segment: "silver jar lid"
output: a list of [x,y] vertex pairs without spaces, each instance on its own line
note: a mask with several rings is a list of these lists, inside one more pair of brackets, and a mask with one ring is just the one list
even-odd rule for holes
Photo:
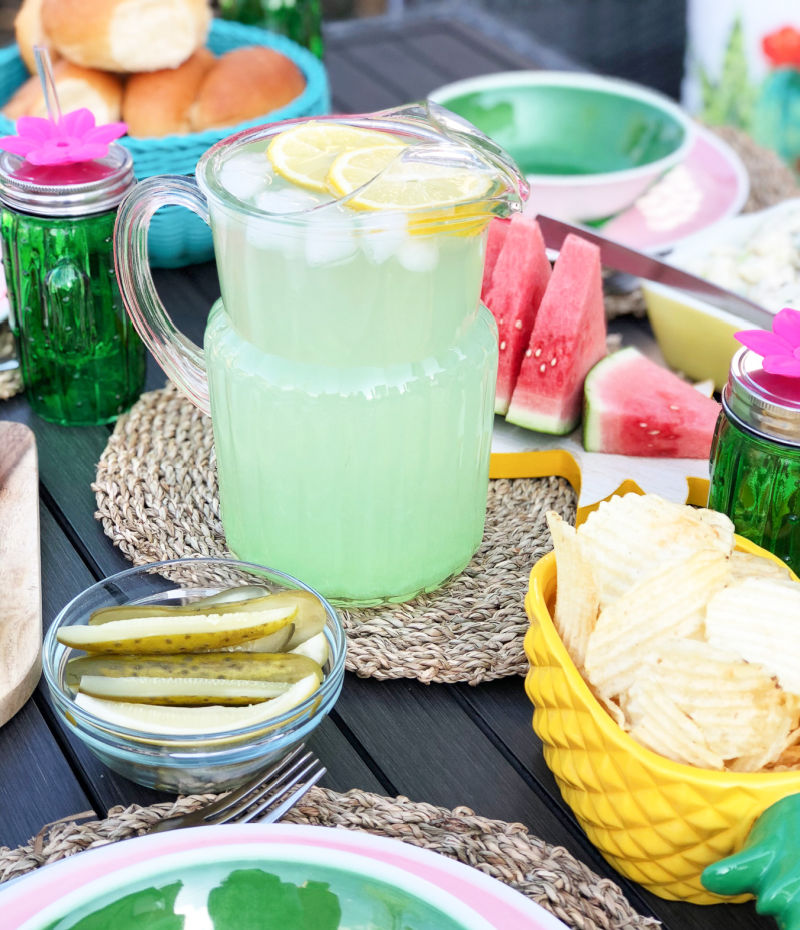
[[728,381],[722,393],[722,402],[726,411],[752,431],[765,438],[800,448],[800,379],[771,374],[763,370],[761,357],[746,348],[741,348],[732,359]]
[[[0,203],[12,209],[40,216],[71,217],[101,213],[116,207],[135,183],[132,158],[128,150],[119,145],[111,144],[107,155],[92,162],[62,167],[57,166],[44,170],[46,182],[27,178],[26,162],[21,156],[6,152],[0,152]],[[68,184],[60,180],[64,176],[70,177]],[[98,166],[101,166],[102,174],[98,177]]]

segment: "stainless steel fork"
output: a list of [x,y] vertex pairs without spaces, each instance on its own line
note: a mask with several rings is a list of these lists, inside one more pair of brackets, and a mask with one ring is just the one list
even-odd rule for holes
[[302,753],[305,747],[301,744],[269,768],[261,772],[253,779],[199,810],[165,819],[154,825],[147,833],[156,833],[185,827],[229,823],[243,823],[255,820],[269,823],[279,819],[325,774],[326,769],[311,752]]

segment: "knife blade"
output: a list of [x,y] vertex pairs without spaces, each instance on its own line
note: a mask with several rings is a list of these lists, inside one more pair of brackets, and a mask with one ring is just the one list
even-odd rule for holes
[[601,262],[605,267],[681,290],[758,327],[768,330],[772,328],[774,313],[747,298],[722,288],[705,279],[600,235],[594,231],[583,226],[573,225],[539,213],[536,218],[541,230],[546,247],[558,251],[567,235],[574,233],[598,246],[600,250]]

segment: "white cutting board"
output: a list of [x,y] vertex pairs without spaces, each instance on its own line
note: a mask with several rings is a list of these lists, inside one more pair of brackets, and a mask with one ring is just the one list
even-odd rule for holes
[[38,466],[35,439],[31,430],[23,424],[0,421],[0,725],[4,724],[21,708],[33,691],[40,676],[42,639],[38,483]]
[[708,491],[709,463],[707,459],[654,458],[587,452],[583,448],[580,428],[566,436],[555,436],[534,432],[508,423],[497,416],[493,435],[491,477],[541,477],[547,475],[559,475],[568,479],[578,494],[578,508],[588,507],[610,496],[626,482],[632,482],[644,492],[657,494],[673,502],[705,505]]

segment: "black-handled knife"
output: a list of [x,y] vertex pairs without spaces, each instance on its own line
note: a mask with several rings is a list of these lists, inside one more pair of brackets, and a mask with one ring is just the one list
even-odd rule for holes
[[583,226],[574,225],[540,214],[536,218],[541,230],[546,247],[558,251],[567,235],[572,232],[600,247],[601,263],[607,268],[626,273],[684,291],[709,303],[760,328],[771,330],[774,313],[742,296],[722,288],[707,280],[597,234],[596,232]]

